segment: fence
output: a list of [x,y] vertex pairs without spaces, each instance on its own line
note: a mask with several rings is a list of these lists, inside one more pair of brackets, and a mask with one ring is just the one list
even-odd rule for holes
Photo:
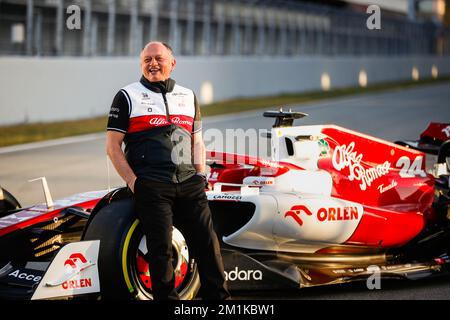
[[[411,21],[404,17],[380,11],[380,29],[369,30],[366,24],[370,14],[343,8],[292,1],[232,0],[95,0],[2,0],[0,4],[0,55],[72,56],[135,56],[146,42],[153,38],[169,42],[177,55],[255,55],[259,56],[340,55],[397,55],[430,54],[446,55],[450,53],[450,31],[432,22]],[[71,4],[81,8],[79,29],[68,29],[66,23],[76,12],[66,13]]]

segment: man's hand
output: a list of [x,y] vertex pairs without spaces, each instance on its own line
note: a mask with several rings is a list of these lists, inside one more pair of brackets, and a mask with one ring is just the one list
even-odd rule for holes
[[136,183],[137,177],[135,177],[131,179],[127,184],[131,191],[134,193],[135,181]]
[[209,184],[206,173],[201,172],[197,172],[196,175],[201,177],[204,181],[205,189],[210,190],[212,190],[211,184]]

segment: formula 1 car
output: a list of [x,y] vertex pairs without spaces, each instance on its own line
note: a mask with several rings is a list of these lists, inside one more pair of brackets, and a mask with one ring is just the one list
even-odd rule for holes
[[[300,288],[368,279],[375,274],[382,278],[413,279],[445,274],[450,270],[450,200],[448,163],[450,124],[431,124],[419,141],[399,141],[395,144],[334,125],[293,126],[294,120],[304,117],[302,112],[266,111],[263,116],[275,118],[275,124],[267,136],[271,141],[271,159],[213,151],[207,153],[210,170],[208,177],[210,188],[207,192],[215,229],[220,240],[227,281],[231,290],[262,290]],[[53,299],[57,298],[152,299],[152,285],[148,264],[144,258],[147,251],[145,239],[135,214],[133,200],[127,188],[82,193],[54,202],[43,179],[46,203],[22,209],[17,200],[4,189],[0,195],[0,299]],[[197,263],[186,231],[189,227],[174,221],[173,244],[173,262],[176,280],[175,285],[182,299],[193,299],[200,288]],[[427,172],[425,152],[438,154],[437,164]]]

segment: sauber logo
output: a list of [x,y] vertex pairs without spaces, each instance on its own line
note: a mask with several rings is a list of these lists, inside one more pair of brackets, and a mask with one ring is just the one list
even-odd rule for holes
[[[353,206],[347,207],[324,207],[318,209],[315,215],[319,222],[330,221],[358,220],[359,215],[357,207]],[[301,226],[303,226],[303,221],[300,217],[300,213],[303,212],[312,217],[313,213],[306,206],[302,205],[294,205],[290,210],[285,213],[284,217],[291,217]]]

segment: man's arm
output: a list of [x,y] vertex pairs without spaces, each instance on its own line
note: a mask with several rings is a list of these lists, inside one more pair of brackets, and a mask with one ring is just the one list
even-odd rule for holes
[[204,142],[202,136],[202,132],[201,130],[193,134],[192,145],[192,151],[194,168],[196,169],[197,173],[205,174],[206,170],[206,155]]
[[200,106],[196,97],[194,93],[194,99],[195,111],[193,128],[192,141],[192,158],[194,167],[199,174],[205,175],[206,171],[206,156],[205,147],[202,135],[202,128],[201,113]]
[[106,151],[114,166],[118,173],[127,184],[130,189],[134,194],[134,185],[137,177],[136,176],[126,160],[124,153],[122,149],[122,144],[125,134],[120,132],[114,131],[107,131],[106,138]]

